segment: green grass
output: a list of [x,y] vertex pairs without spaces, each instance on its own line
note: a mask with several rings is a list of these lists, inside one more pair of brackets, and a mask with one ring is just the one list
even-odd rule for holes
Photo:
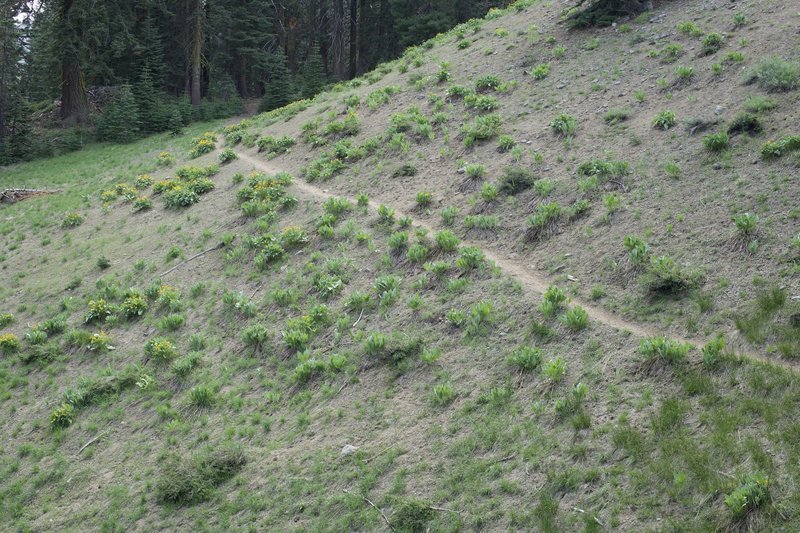
[[[587,60],[627,83],[626,73],[608,62],[612,50],[633,38],[608,31],[581,49],[586,36],[554,33],[546,18],[535,18],[537,26],[520,32],[566,50],[546,79],[516,87],[489,76],[478,85],[503,114],[493,142],[462,147],[458,127],[477,128],[480,109],[468,109],[431,78],[431,96],[380,89],[380,76],[404,85],[417,64],[441,69],[439,42],[455,51],[458,42],[500,38],[470,22],[357,84],[344,83],[317,101],[254,120],[245,133],[253,142],[210,177],[215,187],[185,209],[165,209],[158,195],[150,209],[135,213],[125,182],[145,196],[187,159],[190,139],[213,126],[196,126],[184,138],[159,137],[120,147],[95,146],[61,158],[3,170],[21,186],[52,184],[65,192],[6,207],[0,230],[5,281],[0,312],[4,353],[0,360],[0,428],[8,445],[0,454],[0,521],[11,530],[128,530],[143,529],[373,531],[387,528],[382,512],[395,530],[467,531],[730,530],[751,526],[765,530],[795,530],[800,522],[796,375],[786,370],[728,354],[731,346],[786,360],[799,352],[790,287],[797,268],[786,229],[793,220],[792,131],[770,132],[783,157],[752,165],[765,139],[750,139],[752,122],[735,114],[747,109],[770,131],[784,123],[771,109],[791,109],[783,95],[746,100],[736,85],[737,102],[723,101],[738,128],[717,158],[702,157],[701,135],[674,130],[641,137],[642,148],[618,134],[648,127],[653,114],[669,105],[689,116],[693,95],[659,93],[621,98],[586,115],[536,93]],[[253,175],[244,154],[258,158],[256,135],[304,139],[269,165],[300,177],[299,165],[315,165],[332,199],[310,195],[286,176]],[[609,327],[593,313],[593,306],[676,337],[693,323],[701,351],[659,335],[648,339]],[[403,124],[412,104],[426,117],[449,107],[448,117],[430,122],[436,136],[416,135],[414,118],[393,152],[383,132]],[[754,257],[729,249],[738,232],[764,241],[755,261],[778,286],[748,285]],[[444,82],[473,86],[461,66],[481,45],[451,57]],[[561,112],[580,117],[580,132],[554,135],[547,124]],[[736,230],[731,215],[758,213],[756,229]],[[523,271],[557,284],[539,295],[537,283],[511,275]],[[695,28],[688,28],[674,53],[687,59]],[[484,185],[462,195],[459,168]],[[61,228],[65,213],[79,213],[81,224]],[[345,106],[358,108],[358,124],[346,124]],[[742,333],[736,343],[716,334],[735,327]],[[547,5],[514,6],[534,18]],[[159,167],[162,150],[176,159]],[[218,150],[196,164],[218,162]],[[225,246],[181,264],[218,243]],[[584,89],[567,84],[564,98]],[[705,31],[730,31],[704,21]],[[415,208],[413,224],[401,210]],[[625,25],[639,34],[640,21]]]

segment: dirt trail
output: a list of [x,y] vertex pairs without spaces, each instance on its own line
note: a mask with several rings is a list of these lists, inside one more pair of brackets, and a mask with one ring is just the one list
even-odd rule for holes
[[[462,240],[462,244],[480,248],[488,259],[492,261],[506,273],[514,277],[526,288],[542,294],[553,282],[537,273],[531,271],[532,267],[525,265],[518,261],[502,257],[487,247],[485,243]],[[623,318],[606,310],[581,300],[573,298],[570,302],[584,308],[591,319],[621,331],[626,331],[638,337],[651,337],[665,335],[658,329],[630,322]],[[330,193],[295,177],[292,182],[293,186],[310,195],[325,199],[332,197],[342,197],[346,195]],[[760,355],[734,351],[739,357],[780,367],[798,373],[798,368],[788,362],[772,359]],[[240,159],[265,172],[272,174],[286,171],[242,152],[236,152]],[[666,336],[701,349],[707,340],[693,340],[669,334]],[[412,226],[434,231],[441,229],[412,218]],[[376,211],[380,204],[370,199],[368,206]],[[399,217],[408,216],[395,208],[395,214]]]

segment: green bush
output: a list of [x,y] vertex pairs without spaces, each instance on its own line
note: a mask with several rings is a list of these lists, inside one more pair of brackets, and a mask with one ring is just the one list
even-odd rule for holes
[[502,82],[498,76],[494,75],[485,75],[477,79],[475,83],[475,90],[479,92],[492,90],[495,91],[502,85]]
[[476,142],[490,139],[499,134],[502,123],[502,118],[496,114],[490,114],[475,117],[472,122],[465,124],[460,131],[463,138],[463,145],[468,148],[473,146]]
[[472,305],[470,311],[470,316],[467,325],[466,332],[468,336],[472,337],[486,334],[493,320],[492,314],[493,306],[491,302],[485,301],[479,301]]
[[645,357],[646,361],[662,360],[671,363],[678,363],[684,361],[690,348],[690,345],[662,336],[640,340],[639,353]]
[[189,389],[189,400],[191,404],[197,407],[207,407],[212,406],[216,399],[214,390],[210,387],[206,385],[198,385]]
[[62,220],[61,225],[62,228],[69,228],[76,227],[82,224],[85,218],[81,215],[73,212],[65,214]]
[[219,448],[209,450],[200,455],[185,458],[171,457],[161,465],[159,476],[155,484],[156,499],[162,503],[169,503],[181,505],[193,504],[206,500],[212,495],[214,487],[233,477],[247,462],[246,456],[239,448]]
[[549,317],[553,315],[556,311],[564,306],[568,302],[568,298],[565,292],[557,286],[550,285],[543,295],[543,300],[540,306],[540,310],[544,316]]
[[710,134],[703,137],[703,143],[706,149],[713,152],[719,152],[726,149],[728,147],[729,139],[728,134],[724,132],[714,134]]
[[686,271],[678,265],[668,256],[659,256],[651,258],[650,266],[644,277],[644,284],[648,291],[656,293],[676,293],[684,291],[697,286],[699,282],[699,274]]
[[560,356],[547,360],[542,366],[542,374],[544,378],[554,383],[562,381],[566,373],[567,365],[565,359]]
[[144,351],[147,356],[158,362],[163,362],[168,361],[177,357],[177,349],[173,343],[167,339],[163,338],[154,338],[147,341],[144,348]]
[[481,249],[473,246],[464,246],[459,251],[459,256],[456,260],[456,266],[463,271],[469,271],[480,267],[484,264],[485,255]]
[[631,110],[627,108],[621,109],[612,109],[605,113],[603,117],[605,123],[609,125],[614,125],[625,121],[629,119],[632,114]]
[[756,115],[749,113],[742,113],[736,116],[728,127],[727,132],[730,135],[734,135],[744,133],[751,135],[757,134],[763,132],[763,126],[760,120]]
[[660,129],[667,130],[675,126],[676,122],[676,116],[674,112],[670,111],[660,111],[656,116],[653,121],[653,127]]
[[419,191],[416,196],[416,203],[419,208],[426,208],[430,206],[433,200],[433,194],[428,191]]
[[126,297],[121,305],[121,308],[126,318],[131,319],[141,316],[146,312],[148,305],[146,300],[143,295],[137,292],[133,292]]
[[536,369],[541,364],[542,358],[542,351],[538,348],[523,346],[513,351],[507,358],[508,364],[518,369],[522,372],[530,372]]
[[229,148],[224,148],[220,153],[218,157],[220,163],[225,164],[230,162],[238,158],[238,156],[235,151]]
[[708,33],[703,39],[701,45],[701,55],[711,55],[715,53],[722,47],[723,43],[723,36],[718,33]]
[[0,335],[0,351],[5,355],[10,355],[16,353],[19,349],[20,344],[18,338],[15,334],[11,333],[4,333]]
[[762,505],[768,499],[769,480],[765,475],[758,474],[744,476],[741,480],[739,486],[731,493],[725,496],[724,501],[725,505],[730,511],[735,519],[739,519],[745,516],[749,512]]
[[444,252],[449,253],[454,251],[458,248],[460,241],[458,237],[449,230],[440,230],[435,235],[435,241],[439,249]]
[[504,170],[499,182],[499,189],[502,193],[510,195],[515,195],[528,189],[534,185],[534,175],[530,170],[520,167],[506,167]]
[[645,265],[649,258],[649,244],[640,238],[632,235],[628,235],[624,237],[623,243],[628,253],[628,255],[632,265],[637,268]]
[[65,402],[59,407],[53,410],[50,416],[50,425],[55,428],[62,428],[70,426],[73,423],[75,415],[75,410],[73,405]]
[[581,307],[577,305],[565,312],[564,321],[568,328],[573,331],[577,331],[587,328],[589,323],[587,311]]
[[528,217],[528,230],[525,238],[529,241],[535,241],[545,236],[554,229],[561,218],[562,214],[562,210],[557,201],[546,203],[540,203],[537,207],[536,212]]
[[505,153],[513,149],[516,144],[516,142],[512,136],[505,134],[499,136],[498,141],[498,152]]
[[756,233],[758,224],[758,219],[757,215],[750,213],[744,213],[733,216],[733,221],[741,237],[750,237]]
[[549,124],[549,126],[554,133],[563,137],[571,137],[575,132],[577,128],[577,120],[570,115],[562,114],[554,118]]
[[133,89],[130,85],[125,84],[120,87],[118,92],[104,109],[102,114],[99,118],[97,126],[97,135],[100,140],[122,143],[127,143],[131,142],[140,135],[140,121]]
[[763,59],[756,65],[745,72],[744,82],[748,84],[755,83],[762,89],[772,92],[783,92],[796,89],[800,84],[800,67],[777,56],[770,56]]
[[800,150],[800,135],[793,135],[781,139],[777,141],[768,141],[762,146],[761,153],[762,157],[766,159],[771,159],[778,158],[788,153]]

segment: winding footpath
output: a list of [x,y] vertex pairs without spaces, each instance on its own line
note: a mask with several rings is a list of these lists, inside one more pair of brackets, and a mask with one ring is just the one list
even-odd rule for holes
[[[531,267],[514,260],[501,256],[486,247],[484,243],[462,240],[463,245],[479,247],[488,259],[492,261],[503,271],[516,279],[528,290],[543,294],[553,282],[533,271]],[[591,319],[621,331],[625,331],[640,338],[661,336],[666,334],[656,328],[634,323],[604,309],[578,299],[573,298],[571,302],[585,309]],[[744,353],[737,350],[736,355],[749,361],[776,366],[796,373],[800,372],[799,368],[785,361],[768,358],[758,354]],[[293,176],[292,186],[311,196],[326,200],[332,197],[343,197],[343,195],[328,192]],[[239,159],[250,164],[255,168],[270,174],[274,174],[286,171],[242,152],[236,152]],[[669,334],[665,336],[699,349],[703,348],[705,341],[693,340]],[[433,231],[440,229],[412,218],[412,226]],[[380,204],[369,199],[369,207],[376,211]],[[400,218],[408,215],[395,208],[395,214]]]

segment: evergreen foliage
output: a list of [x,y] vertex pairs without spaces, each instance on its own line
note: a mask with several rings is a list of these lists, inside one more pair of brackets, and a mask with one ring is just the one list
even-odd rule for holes
[[126,84],[122,86],[114,99],[106,108],[98,123],[97,129],[98,137],[102,140],[124,143],[132,142],[140,133],[140,121],[135,98],[131,86]]

